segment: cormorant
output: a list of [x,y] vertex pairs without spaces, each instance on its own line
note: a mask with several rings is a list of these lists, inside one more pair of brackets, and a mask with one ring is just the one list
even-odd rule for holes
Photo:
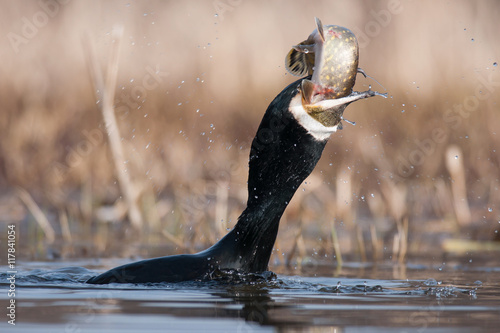
[[[349,30],[335,26],[324,26],[317,20],[318,29],[299,47],[294,47],[297,52],[305,54],[303,66],[308,69],[306,74],[310,73],[315,63],[321,65],[319,78],[313,74],[295,81],[280,92],[267,108],[251,146],[249,162],[248,193],[247,206],[238,219],[237,224],[229,233],[213,246],[199,253],[176,255],[144,260],[120,266],[91,278],[86,282],[93,284],[175,282],[204,279],[209,279],[212,273],[221,270],[234,270],[241,273],[259,273],[267,270],[268,264],[277,235],[281,216],[298,187],[312,171],[320,158],[330,134],[342,128],[343,112],[346,106],[354,101],[382,94],[373,91],[353,92],[354,78],[357,71],[358,51],[357,42]],[[344,47],[353,54],[349,59],[356,64],[343,70],[342,77],[349,80],[328,80],[328,71],[337,70],[338,61],[330,56],[329,50],[333,50],[329,43],[338,43],[334,46]],[[287,68],[293,73],[289,65],[299,64],[300,57],[295,57],[294,61],[287,61]],[[339,43],[343,38],[350,38],[348,43]],[[315,59],[310,59],[310,53],[315,53]]]

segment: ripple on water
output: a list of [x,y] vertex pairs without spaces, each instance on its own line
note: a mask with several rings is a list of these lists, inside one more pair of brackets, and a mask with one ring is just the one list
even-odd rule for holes
[[[89,278],[99,273],[83,267],[65,267],[63,263],[32,264],[26,263],[16,276],[16,288],[23,291],[16,295],[17,306],[22,309],[22,325],[34,325],[42,331],[62,331],[71,325],[83,331],[99,332],[102,325],[112,325],[114,329],[145,330],[160,327],[196,327],[203,331],[209,324],[219,330],[238,331],[253,331],[271,327],[289,327],[295,325],[308,328],[313,326],[358,327],[362,322],[367,331],[394,329],[438,328],[468,329],[478,327],[495,328],[499,326],[500,298],[499,286],[487,281],[498,281],[498,273],[489,270],[487,275],[472,272],[460,281],[451,279],[453,283],[427,278],[417,280],[369,279],[276,275],[272,272],[242,275],[234,271],[214,272],[213,280],[178,283],[91,285],[83,283]],[[436,270],[418,267],[419,276],[436,276]],[[8,274],[0,273],[0,285],[9,285]],[[0,299],[7,299],[7,293],[0,293]],[[0,322],[0,332],[7,326]]]

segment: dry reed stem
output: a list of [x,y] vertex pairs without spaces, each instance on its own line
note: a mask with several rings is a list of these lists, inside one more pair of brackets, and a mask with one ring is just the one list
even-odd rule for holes
[[372,260],[374,261],[378,261],[379,260],[383,257],[383,253],[382,248],[383,250],[383,244],[382,240],[379,240],[377,233],[376,228],[374,224],[370,224],[370,232],[372,243],[373,256]]
[[407,204],[406,200],[407,194],[407,187],[403,184],[397,184],[389,179],[385,179],[385,180],[381,185],[381,189],[385,199],[386,199],[388,209],[393,218],[397,221],[401,221],[401,220],[407,211]]
[[299,239],[299,238],[301,235],[301,228],[297,228],[295,232],[295,235],[294,240],[292,246],[287,255],[285,261],[286,259],[285,265],[286,267],[290,267],[291,262],[295,253],[297,250]]
[[398,234],[394,234],[393,239],[392,261],[396,261],[400,250],[400,244],[399,239],[400,235]]
[[55,239],[55,232],[53,228],[45,215],[36,203],[28,192],[22,188],[18,187],[17,192],[18,197],[21,199],[33,216],[43,231],[45,235],[48,244],[54,243]]
[[347,225],[351,226],[353,221],[351,217],[352,213],[352,205],[349,203],[352,197],[353,190],[352,189],[352,171],[345,171],[347,168],[344,166],[339,169],[337,173],[336,186],[336,208],[337,216]]
[[59,219],[63,238],[66,243],[70,243],[72,242],[72,238],[68,221],[68,217],[66,212],[62,209],[59,212]]
[[366,248],[364,242],[363,232],[360,226],[358,225],[356,225],[356,233],[358,245],[362,262],[367,262]]
[[300,232],[299,235],[297,243],[298,255],[297,261],[301,266],[302,264],[302,263],[307,256],[306,251],[307,253],[307,249],[306,247],[304,238],[302,234],[302,227]]
[[408,219],[406,216],[402,221],[398,219],[396,224],[398,232],[394,235],[393,244],[393,256],[392,260],[395,261],[397,260],[400,264],[404,263],[405,258],[407,253],[408,245]]
[[337,264],[339,267],[342,266],[343,263],[342,254],[338,237],[335,226],[333,220],[331,223],[331,229],[332,241],[335,254],[336,258]]
[[[90,61],[90,66],[96,90],[101,91],[100,89],[104,88],[103,95],[103,100],[101,110],[105,122],[109,140],[110,147],[121,192],[127,204],[128,215],[131,225],[138,231],[143,224],[142,216],[137,203],[139,193],[134,187],[129,175],[125,169],[125,157],[118,126],[114,111],[114,101],[118,70],[120,44],[123,33],[123,26],[115,26],[113,30],[113,39],[110,51],[106,81],[104,82],[102,74],[98,66],[95,54],[92,47],[88,46],[86,50],[91,54],[87,57]],[[89,38],[87,40],[91,46]],[[105,83],[104,87],[100,86]]]
[[[408,246],[408,228],[409,224],[408,217],[404,217],[402,225],[400,223],[398,224],[400,245],[400,249],[398,259],[399,263],[403,264],[406,257]],[[400,230],[399,228],[400,225]]]
[[228,202],[229,192],[228,190],[229,182],[224,181],[220,182],[215,182],[216,190],[215,216],[216,229],[218,230],[219,237],[223,237],[227,232],[227,228],[229,227],[228,218]]
[[463,153],[459,146],[455,145],[450,145],[446,151],[446,166],[451,177],[452,181],[451,185],[455,212],[458,224],[461,226],[465,226],[471,224],[471,214],[467,197],[466,186],[466,182]]

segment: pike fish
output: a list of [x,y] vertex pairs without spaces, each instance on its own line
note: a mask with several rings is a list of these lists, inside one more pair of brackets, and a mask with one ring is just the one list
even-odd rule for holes
[[365,72],[358,67],[359,49],[356,37],[349,29],[335,25],[323,25],[319,18],[315,18],[317,27],[306,40],[292,47],[286,57],[285,64],[288,71],[292,74],[298,76],[312,75],[310,80],[306,78],[301,82],[302,104],[305,110],[315,119],[327,127],[338,125],[342,129],[343,111],[347,105],[357,100],[375,96],[388,97],[384,94],[369,90],[364,92],[353,92],[357,73],[361,73],[366,77]]

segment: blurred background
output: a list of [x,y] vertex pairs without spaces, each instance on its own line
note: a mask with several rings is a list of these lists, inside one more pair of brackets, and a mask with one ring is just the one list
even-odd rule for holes
[[[440,262],[455,255],[467,259],[484,251],[499,251],[500,239],[500,117],[499,32],[500,2],[494,1],[276,1],[217,0],[213,1],[2,1],[0,63],[0,224],[2,248],[6,248],[7,226],[16,225],[18,258],[29,260],[118,257],[131,259],[203,250],[233,227],[245,206],[249,146],[267,106],[285,86],[297,79],[286,72],[283,61],[291,46],[306,39],[315,27],[315,15],[325,23],[346,26],[359,37],[360,67],[384,86],[358,75],[355,91],[371,89],[388,93],[389,99],[373,98],[350,105],[344,117],[357,123],[331,136],[317,168],[298,191],[283,216],[270,267],[345,261],[405,261],[417,258]],[[116,165],[103,121],[101,91],[97,91],[87,56],[93,47],[99,69],[107,73],[111,48],[118,43],[112,32],[115,25],[123,25],[114,105],[125,159]],[[129,189],[140,216],[131,224],[128,204],[116,172],[122,170],[130,180]]]

